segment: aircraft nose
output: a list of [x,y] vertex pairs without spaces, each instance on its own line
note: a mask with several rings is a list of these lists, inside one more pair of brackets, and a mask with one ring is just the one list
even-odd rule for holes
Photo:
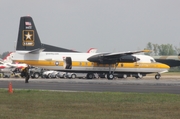
[[169,65],[163,64],[161,63],[159,66],[159,68],[169,69],[171,67]]

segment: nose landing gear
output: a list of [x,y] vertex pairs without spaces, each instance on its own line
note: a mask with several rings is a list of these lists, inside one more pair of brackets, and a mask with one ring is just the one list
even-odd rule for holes
[[158,80],[159,80],[161,76],[158,72],[155,76],[155,79]]

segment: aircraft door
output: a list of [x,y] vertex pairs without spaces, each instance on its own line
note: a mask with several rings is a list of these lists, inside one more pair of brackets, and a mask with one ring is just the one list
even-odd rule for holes
[[71,57],[65,57],[64,59],[63,57],[64,63],[64,68],[67,69],[72,69],[72,61]]

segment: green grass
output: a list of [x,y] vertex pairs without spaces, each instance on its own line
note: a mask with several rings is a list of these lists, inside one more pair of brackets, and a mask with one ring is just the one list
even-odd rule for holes
[[180,119],[180,95],[172,94],[150,93],[132,93],[110,92],[104,92],[100,93],[92,92],[68,92],[48,91],[26,90],[15,90],[13,94],[9,94],[7,90],[1,89],[0,92],[0,119]]

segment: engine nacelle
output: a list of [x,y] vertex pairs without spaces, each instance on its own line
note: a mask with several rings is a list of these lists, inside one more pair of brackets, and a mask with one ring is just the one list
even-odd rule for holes
[[134,56],[130,55],[125,55],[120,57],[118,62],[135,62],[139,60],[139,59]]
[[118,57],[108,57],[100,55],[95,55],[90,57],[87,59],[87,60],[91,62],[95,62],[103,64],[113,64],[119,62],[135,62],[139,60],[139,59],[134,56],[130,55],[126,55]]
[[103,61],[103,58],[99,55],[95,55],[90,57],[87,59],[87,60],[91,62],[98,62],[99,63]]

